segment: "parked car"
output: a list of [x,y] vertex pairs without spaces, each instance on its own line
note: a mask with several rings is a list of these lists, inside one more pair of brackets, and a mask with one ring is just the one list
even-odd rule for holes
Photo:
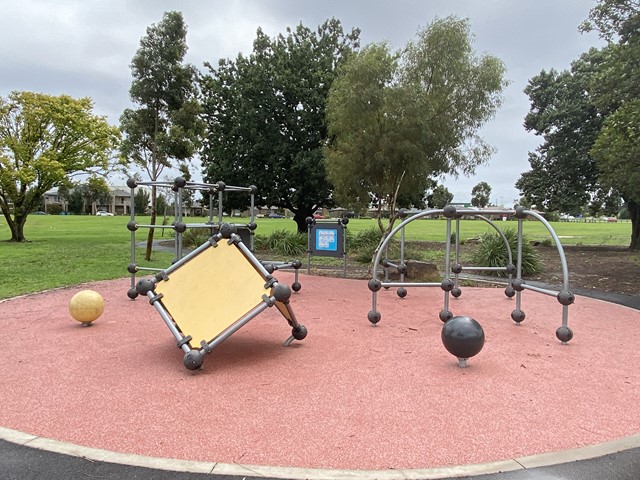
[[96,211],[96,216],[114,216],[114,214],[110,212],[102,211],[98,211],[97,213]]
[[320,214],[313,214],[313,218],[316,219],[326,219],[326,217],[324,215]]
[[43,211],[36,211],[32,213],[35,215],[47,215],[47,213]]
[[285,218],[284,216],[280,214],[273,213],[268,215],[269,218]]

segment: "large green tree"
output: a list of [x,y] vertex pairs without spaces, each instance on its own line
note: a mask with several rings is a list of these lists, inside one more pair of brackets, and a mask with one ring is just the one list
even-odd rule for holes
[[480,208],[484,208],[490,203],[491,187],[487,182],[480,182],[472,188],[471,204],[476,207]]
[[118,129],[109,125],[104,117],[93,114],[93,103],[89,98],[75,99],[65,95],[53,96],[29,92],[13,92],[6,98],[0,97],[0,208],[11,231],[11,242],[25,242],[24,226],[30,212],[39,205],[40,199],[44,193],[74,175],[108,168],[119,139]]
[[[133,80],[129,91],[131,99],[139,108],[125,110],[120,119],[123,138],[121,152],[134,166],[143,170],[152,182],[158,181],[163,171],[177,163],[188,160],[196,153],[202,131],[196,76],[198,71],[192,66],[184,63],[187,47],[186,38],[187,28],[180,12],[166,12],[160,22],[147,28],[146,35],[140,40],[140,47],[133,58],[131,65]],[[156,225],[156,186],[151,188],[151,225]],[[145,259],[151,260],[154,231],[152,227],[148,233]]]
[[492,55],[477,55],[472,48],[473,37],[467,20],[449,17],[436,20],[418,33],[416,40],[410,43],[401,52],[393,53],[385,43],[371,44],[346,62],[331,89],[327,109],[330,133],[333,139],[326,152],[329,175],[335,186],[335,197],[339,202],[348,199],[366,203],[373,201],[377,208],[379,229],[385,231],[381,218],[384,210],[388,210],[390,219],[385,232],[390,231],[398,214],[397,199],[427,190],[434,177],[444,174],[469,174],[488,159],[493,149],[478,136],[478,129],[493,116],[501,103],[505,68],[502,62]]
[[[346,34],[339,20],[333,19],[325,22],[315,30],[301,25],[271,39],[259,29],[250,56],[239,54],[235,60],[221,59],[216,68],[208,63],[209,73],[202,78],[202,87],[207,133],[201,153],[205,179],[211,182],[223,181],[228,184],[240,186],[256,185],[258,189],[257,203],[292,210],[299,231],[306,231],[306,218],[314,213],[318,207],[331,205],[331,186],[326,177],[322,150],[327,141],[327,127],[325,117],[326,98],[336,75],[336,69],[358,45],[359,30],[355,29]],[[247,205],[248,199],[237,195],[226,200],[225,208],[241,208]]]
[[640,0],[602,0],[590,11],[589,18],[581,27],[585,31],[596,30],[609,42],[603,68],[594,78],[594,103],[600,107],[606,106],[612,110],[599,133],[591,151],[596,160],[602,184],[618,192],[626,202],[632,223],[632,230],[629,248],[633,250],[640,250],[640,64]]
[[606,110],[594,106],[591,90],[594,76],[602,69],[606,54],[602,50],[592,49],[571,64],[571,69],[560,72],[555,70],[545,71],[530,79],[525,91],[530,100],[530,110],[525,119],[525,128],[543,138],[544,142],[536,151],[529,153],[530,170],[522,174],[516,183],[524,198],[538,209],[576,214],[581,212],[598,189],[598,172],[590,150],[600,130]]

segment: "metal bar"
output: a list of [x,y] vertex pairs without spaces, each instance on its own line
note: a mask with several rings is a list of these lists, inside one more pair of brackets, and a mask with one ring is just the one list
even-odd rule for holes
[[524,289],[533,291],[547,295],[552,296],[557,296],[559,292],[557,291],[552,290],[539,287],[533,285],[525,284],[521,284]]
[[435,282],[414,282],[416,283],[408,282],[381,282],[381,286],[386,288],[387,287],[441,287],[441,283]]
[[[160,301],[154,301],[153,305],[156,309],[167,326],[175,338],[175,339],[179,341],[183,339],[183,336],[177,328],[173,320],[168,313]],[[191,350],[187,344],[182,344],[181,348],[186,354]],[[148,291],[147,295],[151,300],[156,294],[152,291]]]

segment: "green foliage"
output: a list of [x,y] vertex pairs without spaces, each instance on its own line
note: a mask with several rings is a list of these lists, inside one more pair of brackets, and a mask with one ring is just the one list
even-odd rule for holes
[[[235,60],[221,59],[216,68],[208,63],[209,73],[203,76],[201,83],[204,103],[204,117],[207,125],[206,140],[201,153],[206,181],[215,182],[222,179],[228,184],[244,186],[254,183],[258,188],[257,204],[287,208],[292,211],[299,231],[306,231],[306,217],[311,216],[318,207],[331,205],[331,187],[326,177],[322,149],[328,140],[325,112],[326,97],[335,77],[337,67],[358,43],[359,30],[355,29],[345,35],[340,21],[333,19],[325,22],[315,30],[300,25],[272,39],[258,29],[251,54],[246,56],[239,54]],[[247,206],[247,196],[233,196],[227,203],[228,207],[242,209]]]
[[138,188],[134,197],[134,209],[136,215],[143,215],[147,213],[148,208],[149,204],[150,196],[149,192],[143,188]]
[[469,173],[489,158],[492,150],[478,135],[478,128],[492,117],[501,103],[501,95],[506,83],[503,79],[505,68],[502,62],[492,55],[476,56],[472,48],[472,38],[468,21],[450,17],[434,22],[419,32],[415,42],[410,42],[401,52],[391,53],[387,44],[370,44],[345,63],[331,89],[327,105],[327,115],[330,133],[334,138],[326,152],[327,168],[339,203],[364,205],[372,199],[378,205],[378,219],[381,227],[382,205],[390,209],[389,232],[397,216],[397,200],[428,188],[433,177],[442,174]]
[[283,230],[277,230],[266,236],[257,234],[254,238],[254,250],[268,250],[275,254],[290,257],[295,257],[304,254],[307,250],[307,235],[305,234]]
[[490,185],[486,182],[480,182],[472,188],[472,193],[471,203],[474,207],[483,208],[487,206],[490,202],[491,189]]
[[[477,266],[500,267],[506,266],[508,262],[508,252],[501,236],[497,233],[489,233],[482,235],[477,249],[472,256],[472,263]],[[522,275],[525,276],[540,272],[542,267],[538,254],[530,243],[530,242],[523,234],[522,255]],[[517,260],[517,230],[512,228],[502,230],[510,246],[513,257],[513,263],[516,264]],[[507,276],[506,272],[491,272],[499,276]]]
[[438,209],[442,209],[452,201],[454,196],[444,185],[437,185],[427,196],[427,204],[429,208]]
[[[126,109],[120,118],[121,130],[124,136],[120,151],[124,158],[146,171],[151,181],[157,181],[164,169],[172,166],[175,161],[180,162],[191,158],[199,147],[203,124],[200,118],[201,108],[197,98],[196,67],[182,63],[187,51],[186,36],[187,30],[181,12],[165,12],[160,23],[149,27],[140,42],[140,47],[134,56],[131,65],[133,80],[129,91],[132,101],[139,105],[138,109]],[[151,226],[156,224],[156,186],[151,188]],[[153,239],[154,229],[149,229],[148,238]],[[151,248],[146,251],[146,259],[150,260]]]
[[11,241],[25,242],[24,229],[27,215],[37,207],[43,194],[75,174],[109,168],[111,155],[119,140],[117,129],[109,125],[105,118],[92,114],[93,104],[89,98],[75,99],[65,95],[56,96],[27,92],[12,92],[7,99],[0,96],[0,208],[11,230]]
[[207,229],[197,228],[188,228],[182,235],[182,245],[187,248],[193,249],[201,245],[206,242],[211,235],[211,230]]

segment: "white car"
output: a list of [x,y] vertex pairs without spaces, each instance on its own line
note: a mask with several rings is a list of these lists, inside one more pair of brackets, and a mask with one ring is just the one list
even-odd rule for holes
[[96,216],[114,216],[114,214],[109,212],[103,211],[98,211],[96,214]]

